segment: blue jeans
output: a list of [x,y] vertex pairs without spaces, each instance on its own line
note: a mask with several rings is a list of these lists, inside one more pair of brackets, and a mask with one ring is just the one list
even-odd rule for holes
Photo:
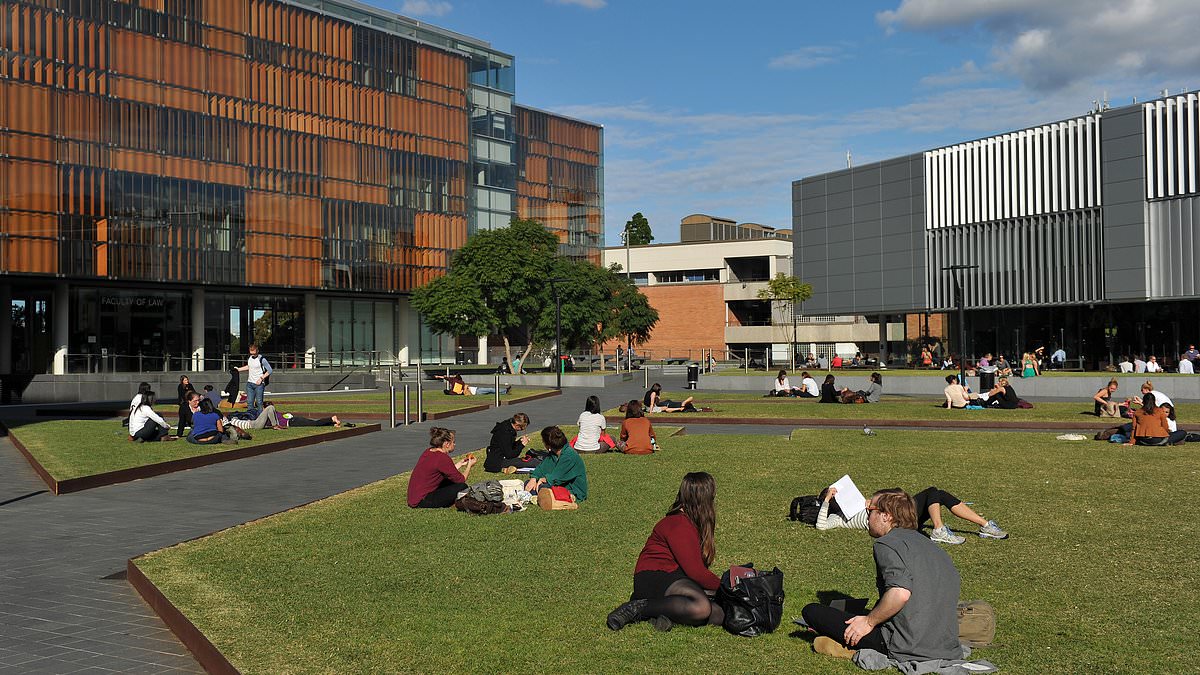
[[251,408],[257,408],[260,410],[264,409],[263,400],[265,385],[246,382],[247,406]]
[[477,387],[475,391],[475,395],[493,395],[498,391],[494,388],[486,387]]

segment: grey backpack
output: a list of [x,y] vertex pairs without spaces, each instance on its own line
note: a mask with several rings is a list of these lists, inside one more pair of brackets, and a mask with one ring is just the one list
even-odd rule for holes
[[469,487],[467,496],[482,502],[499,502],[503,501],[504,493],[503,488],[498,480],[489,480],[474,484]]

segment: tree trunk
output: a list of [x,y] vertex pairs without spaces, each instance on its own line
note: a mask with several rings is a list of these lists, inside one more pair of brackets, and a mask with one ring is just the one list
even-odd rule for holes
[[527,343],[524,351],[521,356],[521,368],[523,369],[529,354],[532,349],[532,329],[526,329],[526,341]]
[[523,361],[519,364],[516,370],[513,370],[512,365],[513,363],[511,345],[506,331],[501,331],[505,350],[505,357],[509,365],[511,373],[515,375],[520,373],[520,368],[524,365]]

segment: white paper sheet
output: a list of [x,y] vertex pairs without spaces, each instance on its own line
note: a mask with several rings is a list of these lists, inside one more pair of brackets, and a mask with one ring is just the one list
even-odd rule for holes
[[866,509],[866,499],[853,481],[847,474],[831,486],[837,489],[837,493],[834,498],[846,519],[850,519]]

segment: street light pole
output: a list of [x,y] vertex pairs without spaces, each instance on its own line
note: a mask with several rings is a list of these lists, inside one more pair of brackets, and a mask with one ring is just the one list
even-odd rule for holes
[[959,339],[960,363],[959,384],[966,387],[965,377],[966,341],[964,295],[961,279],[959,272],[962,270],[977,269],[979,265],[966,265],[960,264],[944,267],[942,271],[951,271],[955,286],[959,329]]
[[556,370],[556,389],[561,391],[562,372],[563,368],[561,350],[561,304],[557,284],[569,281],[566,279],[559,278],[549,279],[555,299],[556,319],[556,333],[555,352],[556,356],[554,366]]

